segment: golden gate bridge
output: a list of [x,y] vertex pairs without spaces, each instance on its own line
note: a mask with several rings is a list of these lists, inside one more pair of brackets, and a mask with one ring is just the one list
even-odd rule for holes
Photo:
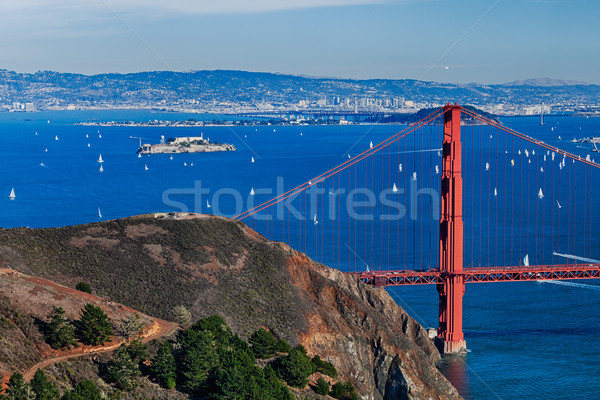
[[[462,328],[463,297],[467,283],[591,279],[600,279],[599,248],[598,212],[594,206],[594,192],[598,186],[599,164],[588,155],[582,157],[551,144],[553,136],[543,141],[524,134],[461,106],[448,104],[385,140],[354,156],[347,154],[346,161],[299,185],[236,216],[271,239],[284,241],[322,263],[356,275],[363,282],[377,287],[431,284],[436,285],[439,297],[438,344],[443,353],[460,353],[467,350]],[[463,153],[463,142],[472,145],[471,153]]]

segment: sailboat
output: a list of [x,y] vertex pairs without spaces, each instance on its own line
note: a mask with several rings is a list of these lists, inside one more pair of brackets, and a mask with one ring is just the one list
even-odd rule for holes
[[97,161],[98,163],[102,163],[104,162],[100,153],[98,160]]
[[351,155],[349,153],[348,156],[349,160],[351,157]]
[[542,188],[540,188],[538,194],[538,196],[541,200],[544,196],[542,190]]
[[192,162],[191,161],[190,166],[194,166],[194,163]]
[[173,160],[173,155],[171,155],[170,158],[170,160]]
[[57,135],[55,137],[56,142],[57,141],[59,140],[59,139]]
[[497,188],[494,188],[494,196],[497,196]]
[[543,165],[540,169],[541,170],[539,171],[543,173],[544,171]]
[[47,152],[48,152],[48,149],[46,147],[44,151]]
[[437,152],[437,156],[440,157],[442,156],[441,152],[439,149]]
[[553,151],[551,155],[552,162],[553,161],[555,160],[555,155],[556,155],[554,151]]
[[89,138],[89,135],[87,133],[85,137],[88,138]]
[[558,200],[557,201],[557,205],[560,210],[562,207]]
[[146,171],[150,169],[148,167],[145,163],[145,168],[144,168]]
[[435,167],[435,173],[438,174],[439,174],[439,167],[437,164]]
[[518,155],[521,155],[521,151],[520,148],[518,151]]
[[529,152],[526,148],[525,150],[525,153],[526,157],[529,157]]
[[88,148],[91,147],[90,143],[88,143],[87,146]]
[[99,172],[103,172],[104,170],[102,164],[99,169]]
[[487,172],[488,171],[490,167],[489,162],[486,162],[485,168]]
[[417,172],[413,172],[413,176],[412,177],[413,181],[416,181],[417,179]]
[[38,136],[38,132],[35,132],[35,135]]
[[102,135],[100,133],[99,136],[100,140],[102,137]]
[[42,162],[41,161],[40,166],[44,166],[46,165]]
[[100,207],[98,207],[98,215],[101,220],[103,218]]
[[535,155],[535,151],[534,148],[532,151],[532,155]]
[[255,161],[254,157],[252,155],[251,160],[251,162],[254,163]]
[[254,188],[252,186],[250,193],[251,196],[254,196],[255,194]]
[[187,162],[184,162],[184,166],[187,166]]
[[514,159],[511,159],[511,166],[513,166],[514,168],[515,163]]
[[10,200],[14,200],[16,197],[14,188],[12,188],[10,193],[8,197]]
[[402,172],[403,170],[403,165],[401,164],[399,164],[399,172]]
[[545,154],[543,157],[543,161],[546,162],[546,158],[547,159]]
[[600,152],[600,148],[599,150],[596,144],[597,143],[593,143],[594,147],[595,148],[590,151],[595,152]]
[[207,208],[211,208],[211,203],[210,205],[208,198],[206,201]]
[[371,140],[370,144],[370,148],[373,148],[373,143]]
[[141,153],[138,153],[138,158],[142,158],[142,157]]
[[540,125],[545,125],[544,118],[544,114],[543,105],[540,105],[540,110],[541,116]]
[[392,192],[397,193],[398,191],[398,189],[395,183],[393,185]]
[[523,265],[525,266],[529,266],[529,258],[527,253],[523,259]]
[[315,212],[313,219],[314,226],[315,225],[317,225],[318,224],[317,215]]

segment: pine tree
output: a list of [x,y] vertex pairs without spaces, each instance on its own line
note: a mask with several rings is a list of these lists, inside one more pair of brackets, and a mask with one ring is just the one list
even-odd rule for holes
[[184,385],[190,392],[194,393],[205,387],[211,370],[218,365],[219,359],[215,347],[212,334],[205,331],[197,332],[192,329],[188,329],[180,334],[178,342],[182,345],[181,359],[179,363],[184,380]]
[[104,344],[104,342],[109,341],[110,337],[112,334],[112,327],[108,319],[108,317],[100,307],[89,303],[84,306],[80,320],[78,321],[79,335],[82,341],[86,344],[95,345]]
[[36,372],[30,384],[33,390],[36,395],[36,400],[54,400],[59,398],[60,396],[59,392],[56,386],[51,382],[47,378],[43,370],[39,369]]
[[109,363],[107,368],[109,377],[116,385],[120,389],[127,391],[133,390],[137,385],[137,378],[140,374],[139,366],[131,358],[127,350],[126,346],[122,345],[116,351],[112,359]]
[[164,341],[160,346],[156,355],[152,361],[150,368],[151,372],[160,385],[168,389],[174,388],[176,383],[176,364],[175,359],[172,353],[171,345],[168,341]]
[[262,328],[260,328],[251,335],[248,341],[251,346],[252,346],[252,350],[256,356],[263,359],[268,358],[274,354],[276,350],[278,342],[272,333]]
[[127,347],[127,351],[131,358],[134,363],[139,363],[147,360],[149,355],[147,349],[147,347],[141,340],[137,339],[131,342]]
[[181,305],[174,307],[172,311],[172,317],[174,321],[185,327],[189,327],[191,325],[192,321],[192,316],[190,312],[185,306]]
[[73,390],[64,394],[61,400],[103,400],[104,397],[103,394],[94,382],[90,380],[84,380],[76,385]]
[[299,388],[304,388],[308,382],[308,376],[315,372],[315,368],[307,354],[305,348],[300,345],[291,350],[289,355],[280,357],[277,361],[276,365],[278,374],[291,386]]
[[22,373],[16,372],[10,376],[5,393],[5,398],[8,400],[25,400],[34,399],[35,395],[32,396],[31,389],[27,383],[25,382]]
[[59,349],[71,344],[75,344],[74,338],[75,332],[74,328],[65,318],[65,310],[61,307],[57,307],[53,306],[53,311],[48,316],[49,322],[46,336],[46,340],[51,347],[55,349]]
[[322,395],[327,395],[329,394],[330,386],[328,382],[322,377],[319,377],[314,388],[314,390],[317,394]]

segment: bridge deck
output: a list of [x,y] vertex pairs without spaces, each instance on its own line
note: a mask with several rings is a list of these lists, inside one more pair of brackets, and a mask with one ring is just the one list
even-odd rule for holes
[[[482,267],[465,269],[460,273],[453,274],[464,276],[465,283],[489,282],[506,282],[552,280],[595,279],[600,279],[600,264],[571,264],[569,265],[555,265],[533,266]],[[376,286],[390,286],[432,284],[444,283],[444,277],[449,277],[448,273],[436,269],[424,271],[381,271],[353,273],[364,283]]]

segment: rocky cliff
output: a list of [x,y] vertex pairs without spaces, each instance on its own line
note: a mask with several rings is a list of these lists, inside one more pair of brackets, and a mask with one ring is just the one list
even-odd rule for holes
[[56,229],[13,229],[0,231],[0,266],[13,268],[72,286],[81,281],[89,282],[96,293],[158,317],[169,318],[173,306],[185,304],[197,318],[219,313],[238,334],[246,336],[263,325],[293,344],[302,343],[310,354],[319,354],[336,366],[342,378],[352,380],[364,399],[459,399],[459,395],[435,367],[440,357],[423,328],[396,305],[386,291],[365,286],[353,277],[316,263],[284,244],[270,242],[240,222],[207,216],[158,214]]

